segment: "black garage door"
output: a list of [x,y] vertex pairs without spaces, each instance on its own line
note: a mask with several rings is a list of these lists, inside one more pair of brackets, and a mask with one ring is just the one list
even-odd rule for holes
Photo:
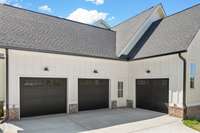
[[20,78],[20,107],[21,117],[33,116],[42,115],[52,114],[61,113],[66,113],[66,79],[50,78]]
[[169,90],[169,80],[167,79],[140,79],[136,80],[136,107],[139,108],[147,109],[156,111],[166,113],[168,113],[168,108]]
[[108,108],[109,104],[109,80],[105,79],[79,79],[78,82],[78,97],[79,111],[86,110],[98,109],[103,108]]

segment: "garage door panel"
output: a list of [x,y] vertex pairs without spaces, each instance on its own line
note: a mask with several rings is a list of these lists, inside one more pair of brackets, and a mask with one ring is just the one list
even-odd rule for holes
[[107,79],[79,79],[78,84],[79,92],[78,90],[78,95],[79,109],[80,111],[85,110],[97,109],[102,108],[108,108],[109,94],[109,80]]
[[138,108],[142,108],[152,110],[161,112],[168,113],[168,108],[169,90],[169,80],[167,79],[137,79],[136,82],[136,105]]
[[20,78],[20,107],[21,117],[32,116],[43,115],[59,113],[66,113],[66,79],[57,78],[59,79],[51,78]]

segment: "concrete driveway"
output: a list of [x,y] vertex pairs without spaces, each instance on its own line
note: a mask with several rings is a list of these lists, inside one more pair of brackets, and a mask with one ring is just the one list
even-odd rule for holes
[[119,109],[113,110],[103,109],[105,110],[100,110],[80,112],[76,114],[68,115],[60,114],[62,115],[54,115],[38,117],[27,118],[20,121],[13,122],[9,125],[11,125],[23,130],[22,133],[179,133],[177,132],[184,133],[196,133],[196,131],[186,127],[182,124],[181,120],[161,113],[150,111],[139,109],[131,110],[133,109]]

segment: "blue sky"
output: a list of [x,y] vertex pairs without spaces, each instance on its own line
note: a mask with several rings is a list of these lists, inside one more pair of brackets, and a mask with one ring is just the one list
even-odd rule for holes
[[194,5],[200,3],[200,0],[0,0],[1,3],[5,3],[20,7],[31,10],[57,16],[71,19],[87,23],[92,23],[95,21],[99,19],[104,19],[112,26],[128,18],[136,15],[142,11],[149,8],[154,5],[159,4],[157,3],[162,3],[167,14],[168,15],[170,15],[177,12]]

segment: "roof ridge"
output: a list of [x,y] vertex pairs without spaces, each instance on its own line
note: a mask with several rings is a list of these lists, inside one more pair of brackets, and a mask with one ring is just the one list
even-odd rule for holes
[[198,6],[200,6],[200,3],[194,5],[190,7],[189,7],[177,12],[163,18],[165,19],[179,14],[189,10]]
[[48,14],[35,11],[19,7],[18,7],[4,3],[0,3],[0,5],[9,7],[14,8],[16,9],[25,11],[33,13],[40,15],[41,15],[54,18],[61,20],[68,21],[69,22],[73,22],[78,24],[85,25],[91,27],[93,27],[99,29],[110,31],[114,32],[116,32],[111,29],[107,29],[99,27],[94,25],[88,24],[81,22],[76,21],[64,18],[53,15]]
[[114,28],[132,19],[140,15],[145,12],[150,10],[158,6],[159,5],[163,5],[160,3],[154,6],[151,6],[151,7],[144,10],[134,16],[131,17],[127,19],[112,27],[113,28]]

